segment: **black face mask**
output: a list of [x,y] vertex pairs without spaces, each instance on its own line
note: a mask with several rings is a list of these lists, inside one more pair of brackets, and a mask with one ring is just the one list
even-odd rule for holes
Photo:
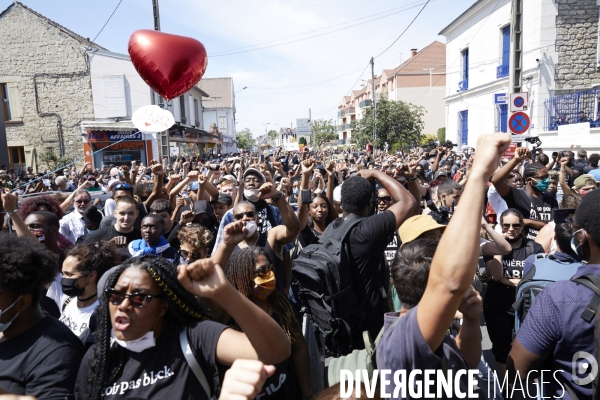
[[77,287],[77,279],[65,278],[61,278],[61,284],[62,290],[64,294],[70,297],[78,297],[84,295],[85,287],[81,288]]

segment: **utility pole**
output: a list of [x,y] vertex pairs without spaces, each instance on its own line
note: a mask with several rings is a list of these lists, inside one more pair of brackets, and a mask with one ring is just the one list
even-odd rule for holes
[[522,92],[522,59],[523,39],[522,35],[523,31],[523,0],[512,0],[511,33],[511,54],[510,61],[509,84],[509,94]]
[[[377,139],[376,117],[376,98],[375,85],[374,78],[375,80],[374,71],[374,59],[372,56],[371,60],[372,74],[372,91],[373,113],[373,121],[374,137],[374,141],[378,140]],[[375,153],[374,151],[373,154]]]
[[311,113],[311,109],[309,107],[309,123],[311,127],[311,137],[313,146],[316,147],[316,139],[313,128]]
[[158,31],[162,30],[160,28],[160,22],[159,7],[158,0],[153,0],[153,4],[154,24],[154,30]]
[[[170,150],[169,136],[168,131],[164,131],[158,134],[162,139],[159,140],[159,146],[163,157],[170,157]],[[161,31],[160,22],[159,7],[158,0],[152,0],[153,11],[154,27],[154,31]],[[168,102],[160,96],[156,92],[152,91],[153,92],[152,96],[154,100],[154,93],[156,93],[157,103],[160,105],[161,102],[165,102],[163,104],[164,109],[168,110]],[[166,143],[166,146],[163,146],[162,143]]]

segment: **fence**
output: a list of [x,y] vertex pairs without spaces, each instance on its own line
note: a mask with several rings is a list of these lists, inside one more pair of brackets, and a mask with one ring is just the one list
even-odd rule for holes
[[548,131],[557,130],[558,126],[577,123],[590,122],[591,127],[600,127],[599,103],[600,89],[592,89],[594,90],[572,92],[559,95],[548,99],[544,102],[545,106],[545,124],[544,128]]

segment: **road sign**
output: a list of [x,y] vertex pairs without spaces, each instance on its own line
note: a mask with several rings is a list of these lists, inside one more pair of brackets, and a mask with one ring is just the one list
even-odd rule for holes
[[501,93],[499,94],[494,94],[494,104],[507,104],[508,102],[508,97],[506,93]]
[[515,134],[522,134],[528,131],[530,126],[530,118],[526,113],[522,112],[514,112],[510,117],[508,121],[509,129]]
[[510,95],[510,111],[513,112],[517,112],[525,110],[527,110],[528,102],[528,92],[525,92],[521,93],[514,93]]
[[286,133],[291,134],[292,134],[292,129],[290,128],[286,128]]
[[509,147],[505,152],[503,155],[503,157],[505,157],[510,160],[514,158],[515,152],[517,147],[517,143],[513,142],[514,143],[511,143]]

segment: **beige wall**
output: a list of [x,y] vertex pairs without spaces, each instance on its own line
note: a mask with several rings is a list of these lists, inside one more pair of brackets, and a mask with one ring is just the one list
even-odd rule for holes
[[445,87],[432,87],[431,96],[429,86],[425,87],[397,89],[395,100],[400,100],[420,106],[425,107],[426,111],[424,118],[424,128],[422,133],[436,135],[438,129],[445,126],[446,121],[444,97],[445,97]]

